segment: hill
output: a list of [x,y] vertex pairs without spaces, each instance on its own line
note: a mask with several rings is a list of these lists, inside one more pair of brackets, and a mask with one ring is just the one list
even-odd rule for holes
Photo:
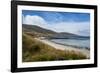
[[40,37],[53,38],[59,39],[60,38],[64,39],[67,38],[74,38],[72,39],[76,38],[74,39],[79,38],[90,38],[87,36],[81,36],[76,34],[65,32],[55,32],[55,31],[44,28],[41,27],[36,25],[30,25],[24,24],[22,25],[23,29],[22,27],[24,33],[26,33],[33,36]]

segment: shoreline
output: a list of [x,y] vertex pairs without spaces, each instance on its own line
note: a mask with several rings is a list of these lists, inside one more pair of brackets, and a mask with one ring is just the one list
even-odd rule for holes
[[73,45],[63,44],[59,43],[49,40],[47,40],[53,42],[60,45],[69,46],[75,48],[81,49],[85,49],[90,50],[90,48],[86,47],[81,47]]
[[51,46],[55,48],[55,49],[68,51],[72,51],[79,52],[85,55],[86,55],[87,58],[90,58],[90,51],[88,49],[84,48],[74,47],[69,45],[65,45],[57,43],[54,42],[46,39],[35,38],[35,40],[39,41],[46,44]]

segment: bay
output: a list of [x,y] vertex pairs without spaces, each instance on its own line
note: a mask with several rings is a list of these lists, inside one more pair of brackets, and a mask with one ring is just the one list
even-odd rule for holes
[[90,39],[50,39],[51,41],[59,44],[68,45],[79,47],[86,48],[90,48]]

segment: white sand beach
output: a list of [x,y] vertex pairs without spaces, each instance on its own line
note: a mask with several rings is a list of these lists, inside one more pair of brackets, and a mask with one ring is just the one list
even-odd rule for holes
[[90,58],[90,51],[84,48],[83,49],[79,48],[76,48],[71,46],[67,46],[55,43],[51,41],[45,39],[35,38],[37,40],[51,46],[57,49],[61,50],[70,51],[74,51],[79,52],[87,56],[87,58]]

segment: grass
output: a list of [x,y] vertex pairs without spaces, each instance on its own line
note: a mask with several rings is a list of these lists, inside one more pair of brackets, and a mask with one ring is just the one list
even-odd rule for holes
[[39,41],[38,41],[32,37],[24,33],[23,34],[23,43],[22,41],[23,46],[22,57],[23,62],[27,62],[42,61],[48,61],[63,60],[73,60],[86,59],[86,56],[79,52],[76,53],[75,51],[66,51],[58,50],[54,48],[53,47],[43,43]]

